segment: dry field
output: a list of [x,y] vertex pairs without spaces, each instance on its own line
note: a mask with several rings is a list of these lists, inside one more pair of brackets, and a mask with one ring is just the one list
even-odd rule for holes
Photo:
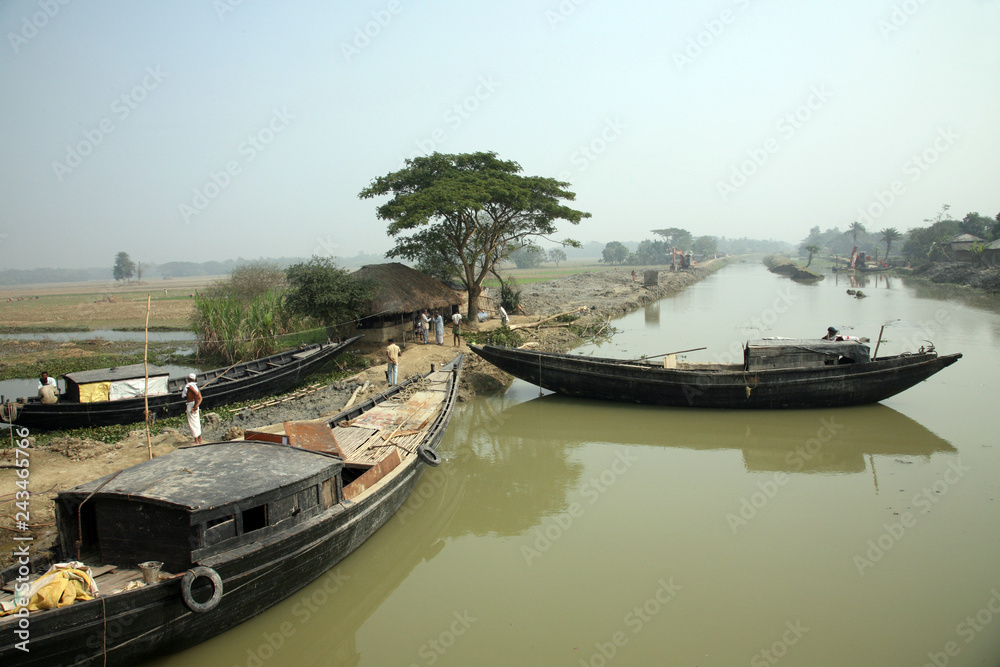
[[154,328],[187,329],[193,309],[193,294],[219,278],[213,277],[162,280],[158,279],[139,284],[119,285],[111,281],[76,283],[60,283],[18,286],[7,286],[0,288],[0,331],[10,332],[79,329],[142,329],[145,323],[148,294],[150,301],[149,327]]

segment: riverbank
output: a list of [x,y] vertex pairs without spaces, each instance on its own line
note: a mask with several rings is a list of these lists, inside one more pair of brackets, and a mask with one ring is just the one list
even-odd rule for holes
[[[510,325],[532,343],[549,350],[568,350],[587,340],[574,332],[635,310],[696,283],[726,265],[729,260],[716,260],[681,272],[659,271],[657,284],[646,286],[631,278],[631,268],[576,274],[561,279],[525,285],[522,292],[522,313],[512,315]],[[33,552],[51,546],[55,537],[53,500],[57,492],[147,460],[150,451],[158,457],[192,441],[186,426],[163,428],[147,442],[145,430],[132,430],[125,439],[107,442],[80,437],[61,437],[30,450],[30,527],[34,537]],[[381,349],[366,354],[368,368],[347,378],[284,397],[232,411],[220,410],[203,415],[203,441],[239,439],[245,430],[285,421],[324,418],[341,410],[357,389],[356,402],[386,388]],[[428,372],[432,364],[439,367],[460,352],[466,354],[459,400],[468,400],[480,393],[502,390],[511,378],[470,352],[464,338],[456,347],[449,327],[443,345],[406,344],[400,358],[400,377]],[[13,545],[12,519],[18,481],[11,448],[0,453],[0,515],[7,515],[0,525],[0,565],[10,562]],[[573,327],[556,321],[536,328],[535,324],[551,315],[580,308],[585,310],[574,314]],[[490,332],[501,325],[497,319],[465,326],[468,333]],[[283,401],[273,405],[262,405],[276,400]]]
[[975,267],[970,264],[962,262],[935,262],[911,269],[895,269],[896,273],[902,276],[919,278],[937,284],[951,284],[977,289],[989,294],[1000,294],[1000,267]]

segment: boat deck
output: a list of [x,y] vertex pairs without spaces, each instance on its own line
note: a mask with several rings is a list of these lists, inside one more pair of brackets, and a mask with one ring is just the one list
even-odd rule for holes
[[376,406],[355,419],[339,423],[332,428],[333,435],[344,455],[346,462],[370,466],[375,464],[392,451],[393,445],[411,455],[423,439],[425,430],[440,408],[446,396],[450,372],[437,371],[418,383],[414,391],[398,400],[394,399]]

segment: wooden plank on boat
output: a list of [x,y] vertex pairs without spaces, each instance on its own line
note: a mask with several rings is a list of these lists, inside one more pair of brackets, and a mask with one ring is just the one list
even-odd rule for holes
[[284,427],[290,445],[304,449],[334,454],[342,458],[346,458],[329,426],[323,422],[285,422]]
[[345,487],[343,491],[345,499],[351,500],[364,492],[367,488],[371,487],[399,465],[401,461],[398,451],[394,449],[371,468]]
[[285,440],[283,435],[279,433],[269,433],[262,431],[245,431],[244,436],[244,440],[253,440],[278,443],[285,443]]

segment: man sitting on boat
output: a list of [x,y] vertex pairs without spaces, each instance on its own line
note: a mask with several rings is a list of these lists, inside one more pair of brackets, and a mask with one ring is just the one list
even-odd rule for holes
[[842,337],[839,336],[838,331],[835,327],[831,326],[827,328],[827,334],[820,340],[827,340],[831,341],[842,340]]
[[188,374],[188,381],[183,388],[180,395],[186,400],[186,412],[188,425],[194,439],[195,444],[202,444],[201,434],[202,432],[200,418],[200,405],[202,401],[202,396],[197,386],[195,373]]
[[58,400],[59,391],[55,378],[50,377],[46,371],[43,371],[39,377],[38,394],[43,404],[55,404]]

